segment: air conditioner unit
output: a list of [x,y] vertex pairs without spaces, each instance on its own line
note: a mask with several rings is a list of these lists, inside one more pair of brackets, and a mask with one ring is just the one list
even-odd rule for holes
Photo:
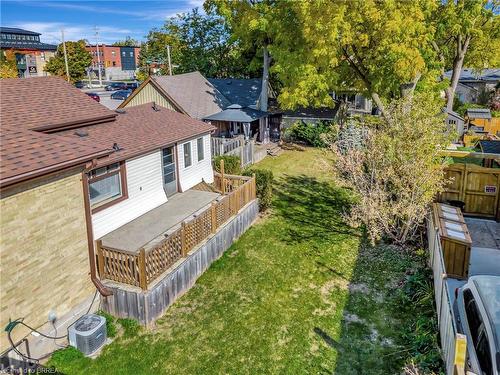
[[101,316],[93,314],[87,314],[78,319],[75,323],[68,327],[68,336],[70,345],[78,349],[87,356],[92,354],[102,347],[105,342],[107,337],[106,326],[106,319]]

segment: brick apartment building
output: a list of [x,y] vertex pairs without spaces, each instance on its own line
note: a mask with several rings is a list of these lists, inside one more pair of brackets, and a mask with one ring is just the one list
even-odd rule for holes
[[123,46],[99,45],[98,48],[94,45],[86,46],[87,51],[91,53],[93,59],[92,63],[92,67],[96,75],[98,74],[99,59],[100,61],[101,72],[104,79],[109,80],[134,79],[139,65],[139,59],[140,47],[132,46]]
[[4,27],[0,27],[0,45],[1,53],[5,55],[7,51],[12,51],[16,59],[18,72],[18,76],[22,78],[26,77],[41,76],[45,76],[50,75],[44,69],[46,63],[55,53],[57,49],[56,45],[47,44],[40,41],[40,33],[17,28]]

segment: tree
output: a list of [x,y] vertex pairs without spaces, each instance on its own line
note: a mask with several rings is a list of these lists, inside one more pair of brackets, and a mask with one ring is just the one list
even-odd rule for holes
[[446,89],[446,105],[448,109],[452,109],[456,89],[462,68],[465,66],[479,70],[489,67],[497,67],[500,63],[500,19],[498,15],[498,2],[483,0],[448,0],[440,3],[434,15],[434,25],[436,32],[431,43],[437,54],[441,65],[441,75],[444,79],[444,70],[452,69],[452,73],[449,85]]
[[138,41],[134,39],[129,36],[128,36],[124,39],[126,40],[118,41],[112,44],[114,46],[131,46],[131,47],[140,45],[139,41]]
[[[69,73],[70,79],[73,83],[84,78],[86,74],[86,70],[90,65],[92,61],[92,56],[85,48],[86,44],[84,40],[74,42],[72,41],[65,42],[67,54]],[[55,54],[52,58],[47,61],[44,70],[54,75],[66,77],[66,71],[64,58],[63,45],[60,43]]]
[[[386,103],[393,99],[412,95],[415,90],[445,90],[449,82],[437,80],[451,59],[447,55],[454,50],[444,48],[449,37],[445,37],[445,32],[453,32],[457,40],[464,40],[465,35],[471,35],[469,43],[475,40],[474,53],[469,56],[479,66],[498,58],[498,16],[494,15],[491,3],[482,0],[459,0],[444,2],[433,0],[409,1],[362,1],[326,0],[289,2],[284,0],[251,1],[209,0],[207,6],[212,7],[230,23],[235,37],[245,43],[265,44],[272,58],[271,74],[275,74],[283,86],[279,98],[280,104],[285,107],[332,105],[332,92],[358,92],[371,97],[386,118],[391,119],[385,108]],[[459,8],[465,1],[468,5],[461,7],[468,11],[453,17],[447,16],[451,2]],[[488,39],[493,48],[483,55]],[[463,37],[457,37],[463,28],[466,32]]]
[[7,49],[4,53],[0,52],[0,78],[18,78],[18,72],[16,60],[15,56],[15,52]]
[[438,192],[442,191],[446,182],[444,175],[445,160],[439,154],[440,150],[446,148],[452,136],[445,131],[444,115],[437,116],[442,106],[440,98],[422,93],[416,93],[409,111],[406,102],[408,97],[394,101],[388,107],[392,120],[389,124],[384,118],[375,126],[362,125],[364,131],[350,132],[348,134],[362,135],[360,143],[358,137],[353,141],[348,142],[340,136],[332,145],[335,155],[336,170],[343,181],[357,193],[358,201],[350,212],[349,221],[354,225],[364,224],[372,241],[387,238],[399,245],[403,245],[413,238],[428,211],[428,207]]
[[198,70],[204,75],[210,77],[244,77],[249,75],[248,62],[245,56],[245,52],[241,50],[240,46],[231,39],[231,33],[227,25],[222,18],[212,13],[201,14],[196,7],[191,12],[178,15],[167,20],[161,29],[153,29],[149,34],[146,42],[141,49],[140,64],[143,71],[147,71],[149,65],[156,62],[162,65],[161,73],[168,74],[168,65],[167,46],[170,46],[171,59],[174,73],[184,73]]

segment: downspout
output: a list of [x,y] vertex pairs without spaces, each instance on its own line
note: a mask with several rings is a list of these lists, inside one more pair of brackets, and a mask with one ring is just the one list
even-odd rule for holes
[[101,280],[97,277],[96,272],[96,266],[94,244],[92,228],[91,213],[89,197],[89,190],[87,174],[97,164],[97,160],[95,159],[91,162],[87,163],[82,173],[82,179],[84,199],[85,213],[87,236],[89,259],[91,280],[101,295],[101,296],[106,297],[110,296],[114,293],[112,291],[102,284]]

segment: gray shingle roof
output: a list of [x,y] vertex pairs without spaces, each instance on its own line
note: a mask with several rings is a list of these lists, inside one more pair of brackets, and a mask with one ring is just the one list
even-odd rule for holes
[[262,80],[257,78],[255,79],[221,79],[209,78],[208,80],[233,104],[238,104],[244,107],[254,107],[256,106],[260,96],[262,85]]
[[38,36],[42,34],[39,33],[23,29],[18,28],[6,27],[0,27],[0,33],[10,33],[17,34],[30,35],[34,35]]
[[200,73],[197,71],[189,73],[170,76],[151,76],[152,80],[172,98],[189,116],[197,119],[201,119],[212,114],[219,112],[228,107],[231,103]]
[[466,110],[466,115],[471,118],[476,119],[490,119],[492,118],[490,110],[485,108],[470,108]]
[[206,120],[222,121],[245,122],[251,122],[255,120],[259,119],[268,115],[268,113],[264,112],[254,109],[248,107],[244,108],[240,105],[236,104],[233,104],[223,111],[214,114],[204,118]]
[[[478,81],[500,81],[500,68],[486,69],[483,70],[479,73],[469,68],[463,68],[460,75],[459,81],[465,82]],[[452,70],[445,72],[445,77],[451,78]]]

